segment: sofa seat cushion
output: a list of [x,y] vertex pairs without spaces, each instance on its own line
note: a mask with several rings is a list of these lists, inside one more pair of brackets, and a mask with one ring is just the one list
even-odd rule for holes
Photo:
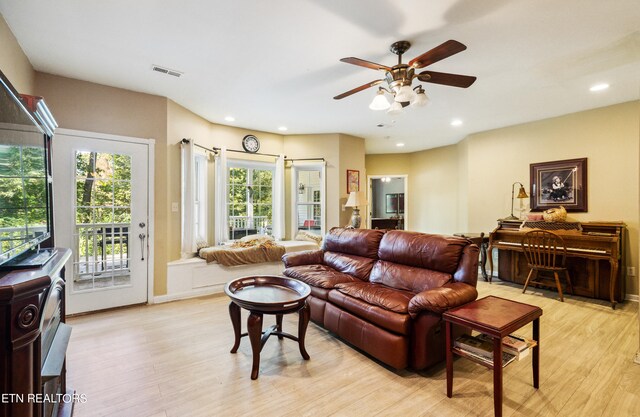
[[350,275],[337,271],[329,266],[318,264],[312,265],[304,265],[287,268],[283,272],[285,276],[297,279],[304,282],[313,287],[318,287],[326,289],[333,289],[338,283],[347,283],[356,281],[361,282],[360,280]]
[[361,299],[353,297],[344,293],[337,289],[330,291],[328,297],[330,302],[339,308],[378,326],[394,333],[402,335],[409,335],[411,330],[411,318],[408,314],[395,312],[367,302]]

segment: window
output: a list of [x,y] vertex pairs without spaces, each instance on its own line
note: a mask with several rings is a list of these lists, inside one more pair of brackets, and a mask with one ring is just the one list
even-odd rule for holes
[[274,165],[249,162],[230,161],[229,165],[227,210],[229,218],[229,240],[238,239],[247,235],[271,233],[273,222],[273,193]]
[[324,214],[325,210],[324,205],[324,166],[320,164],[307,164],[309,165],[294,166],[292,176],[294,180],[292,191],[294,203],[294,235],[303,230],[309,232],[320,235],[324,235]]

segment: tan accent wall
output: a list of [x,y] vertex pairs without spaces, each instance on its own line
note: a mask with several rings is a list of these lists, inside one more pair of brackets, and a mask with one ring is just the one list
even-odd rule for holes
[[[635,266],[638,273],[639,239],[639,183],[640,101],[635,101],[470,135],[458,144],[405,155],[366,155],[367,171],[371,174],[390,174],[404,164],[404,158],[409,158],[409,200],[410,214],[408,229],[428,232],[451,233],[462,231],[487,233],[495,228],[497,219],[508,216],[511,208],[511,184],[519,180],[529,189],[529,163],[588,157],[588,199],[589,211],[585,213],[570,213],[568,218],[580,221],[624,221],[628,227],[627,254],[628,266]],[[628,294],[638,294],[638,277],[626,277],[626,290]]]
[[[168,178],[167,197],[169,210],[167,214],[168,220],[167,227],[159,230],[166,230],[166,236],[168,248],[168,261],[179,259],[181,255],[181,216],[182,212],[181,197],[181,155],[179,142],[184,138],[193,140],[199,144],[208,140],[211,134],[211,123],[176,103],[171,100],[167,100],[167,164],[165,170],[169,173]],[[179,209],[175,212],[171,210],[172,203],[177,203]],[[213,182],[207,185],[213,186]]]
[[31,64],[21,48],[2,15],[0,15],[0,69],[18,92],[25,94],[34,94],[34,86],[35,72]]
[[[178,203],[180,210],[176,212],[171,212],[169,225],[173,238],[169,250],[169,261],[179,259],[181,255],[181,194],[180,141],[185,138],[194,140],[197,144],[210,149],[224,147],[230,150],[242,150],[242,139],[249,134],[255,135],[260,141],[260,153],[265,153],[278,155],[283,153],[283,136],[275,134],[236,127],[214,124],[193,113],[175,102],[168,100],[168,124],[167,129],[169,156],[169,166],[168,170],[171,174],[169,181],[169,197],[170,203]],[[214,226],[215,210],[214,201],[215,179],[215,166],[212,156],[209,161],[208,178],[208,216],[209,242],[213,242],[215,230]],[[256,160],[260,161],[273,162],[274,158],[245,153],[229,152],[228,159]]]
[[365,159],[367,175],[406,175],[410,174],[411,168],[411,153],[397,153],[395,154],[374,154],[366,155]]
[[171,235],[168,178],[176,174],[168,172],[167,149],[167,99],[165,98],[58,76],[37,72],[35,80],[35,94],[43,96],[61,128],[65,128],[133,137],[155,139],[155,229],[154,244],[155,248],[154,259],[154,295],[166,294],[166,263],[170,260],[169,252],[174,236]]
[[[340,135],[336,134],[319,134],[317,135],[292,135],[284,137],[284,151],[288,158],[325,158],[326,164],[326,224],[325,230],[329,230],[332,227],[340,225],[340,209],[339,202],[341,197],[339,184],[340,176]],[[291,222],[292,222],[290,206],[292,204],[290,192],[287,192],[286,200],[287,214],[286,222],[287,230],[287,237],[292,238]],[[287,184],[291,183],[290,169],[287,169]]]

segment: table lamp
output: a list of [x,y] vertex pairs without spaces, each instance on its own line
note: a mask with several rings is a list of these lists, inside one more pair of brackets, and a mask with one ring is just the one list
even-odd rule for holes
[[526,192],[522,183],[518,182],[514,182],[512,185],[511,207],[511,212],[510,216],[502,220],[519,220],[519,218],[515,216],[514,216],[513,212],[514,202],[514,195],[515,185],[519,183],[520,187],[519,192],[516,198],[521,199],[527,198],[529,197]]
[[353,212],[350,221],[350,225],[354,228],[359,228],[361,224],[361,218],[358,206],[366,203],[361,197],[359,192],[351,191],[349,195],[348,199],[344,207],[353,207]]

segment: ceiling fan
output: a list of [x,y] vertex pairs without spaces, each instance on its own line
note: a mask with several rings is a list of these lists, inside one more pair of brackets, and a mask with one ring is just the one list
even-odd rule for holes
[[[375,110],[389,109],[388,113],[397,113],[410,104],[419,106],[427,103],[428,99],[422,86],[411,87],[412,82],[416,77],[419,81],[463,88],[471,86],[475,81],[477,77],[431,71],[423,71],[416,74],[414,70],[423,68],[465,50],[467,46],[455,40],[449,40],[404,64],[402,62],[402,56],[412,45],[407,41],[399,41],[391,44],[390,51],[398,56],[398,64],[391,67],[352,57],[343,58],[339,61],[385,72],[384,78],[373,81],[333,97],[338,100],[377,85],[386,81],[389,88],[379,87],[378,93],[369,107]],[[394,96],[394,103],[390,105],[383,94],[386,92]]]

